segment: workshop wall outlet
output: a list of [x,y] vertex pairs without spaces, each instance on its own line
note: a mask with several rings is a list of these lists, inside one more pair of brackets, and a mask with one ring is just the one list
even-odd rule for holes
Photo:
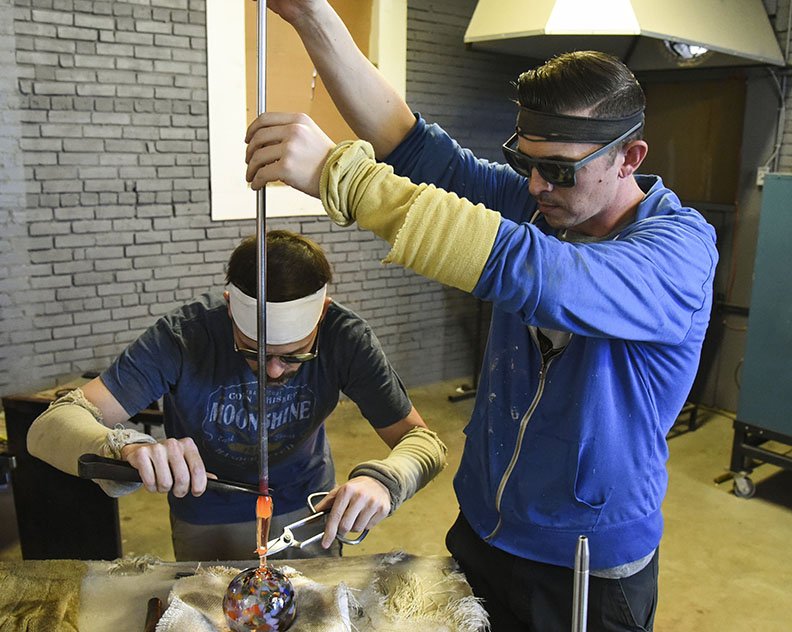
[[770,168],[766,166],[760,166],[757,170],[756,185],[759,189],[764,185],[764,181],[767,174],[770,173]]

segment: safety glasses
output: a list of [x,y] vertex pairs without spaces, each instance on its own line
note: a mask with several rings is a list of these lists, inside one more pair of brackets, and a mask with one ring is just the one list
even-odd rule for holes
[[[276,357],[282,364],[302,364],[308,362],[317,358],[319,353],[319,330],[317,329],[316,335],[311,350],[305,353],[285,354],[266,354],[266,360],[267,362]],[[234,341],[234,350],[241,354],[245,358],[254,361],[258,361],[258,355],[257,350],[244,347],[239,347],[236,341]]]
[[576,172],[584,166],[607,152],[616,145],[623,141],[641,127],[642,122],[635,125],[617,138],[578,161],[569,161],[546,159],[535,159],[517,150],[518,132],[511,136],[502,146],[504,157],[513,170],[529,179],[535,167],[542,178],[553,185],[566,188],[573,187],[576,183]]

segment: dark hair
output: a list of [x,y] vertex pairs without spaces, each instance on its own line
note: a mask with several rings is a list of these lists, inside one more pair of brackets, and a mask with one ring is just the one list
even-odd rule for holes
[[[645,99],[643,90],[631,71],[616,57],[597,51],[575,51],[557,55],[541,66],[522,73],[517,82],[519,105],[533,110],[557,114],[568,114],[591,109],[591,117],[607,119],[624,118],[644,109]],[[629,139],[640,138],[640,130]]]
[[[267,233],[266,298],[267,302],[284,302],[298,299],[314,293],[333,279],[331,267],[321,247],[311,240],[301,235],[285,230],[272,230]],[[232,253],[227,266],[226,283],[232,283],[248,296],[257,297],[258,293],[257,262],[258,253],[256,235],[244,238],[238,247]]]

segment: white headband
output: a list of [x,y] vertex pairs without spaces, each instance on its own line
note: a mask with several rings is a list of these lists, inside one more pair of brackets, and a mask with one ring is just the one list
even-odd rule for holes
[[[311,333],[319,321],[323,310],[326,293],[326,284],[315,293],[292,301],[275,303],[267,301],[266,306],[266,343],[274,345],[289,344],[303,339]],[[227,284],[229,294],[231,314],[234,322],[244,336],[257,341],[258,320],[257,309],[257,300],[245,294],[233,284]]]

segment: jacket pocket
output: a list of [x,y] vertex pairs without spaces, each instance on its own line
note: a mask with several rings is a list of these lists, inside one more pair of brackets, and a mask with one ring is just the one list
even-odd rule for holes
[[[519,520],[526,520],[538,526],[568,530],[583,531],[591,530],[596,526],[609,494],[599,492],[601,488],[596,470],[587,464],[585,444],[539,433],[527,436],[516,465],[505,490],[501,511],[505,514],[511,513]],[[511,489],[517,493],[509,493]]]

